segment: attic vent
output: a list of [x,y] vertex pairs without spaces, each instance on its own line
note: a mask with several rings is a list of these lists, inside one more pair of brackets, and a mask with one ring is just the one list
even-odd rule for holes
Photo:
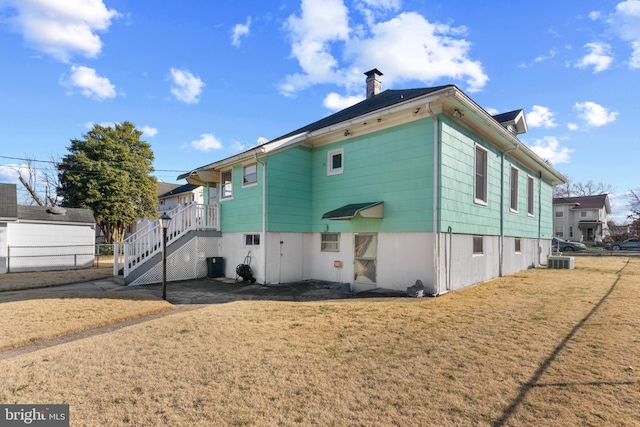
[[548,259],[548,268],[559,269],[574,269],[574,257],[566,256],[549,256]]
[[66,215],[67,210],[65,208],[58,206],[52,206],[47,209],[47,212],[51,214],[58,215]]

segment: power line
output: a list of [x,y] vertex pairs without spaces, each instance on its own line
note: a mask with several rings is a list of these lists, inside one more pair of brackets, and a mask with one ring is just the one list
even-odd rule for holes
[[[56,165],[65,164],[65,163],[48,160],[42,160],[26,158],[22,158],[5,156],[0,155],[0,159],[1,158],[12,160],[17,160],[29,162],[33,162],[48,163]],[[187,170],[176,170],[158,169],[154,169],[154,172],[170,172],[183,173],[190,172]],[[0,165],[10,167],[14,165],[6,165]]]

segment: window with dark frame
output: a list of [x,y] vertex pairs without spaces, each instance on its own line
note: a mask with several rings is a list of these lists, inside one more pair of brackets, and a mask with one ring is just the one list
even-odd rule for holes
[[228,170],[221,173],[221,193],[220,195],[222,199],[232,197],[233,194],[232,189],[233,188],[232,181],[232,170]]
[[257,183],[257,165],[258,164],[254,163],[249,165],[243,166],[243,186],[245,186]]
[[519,172],[517,168],[511,166],[510,181],[510,210],[516,212],[518,211],[518,174]]
[[533,178],[529,176],[527,180],[527,211],[528,215],[534,215],[534,180]]
[[514,243],[515,248],[514,248],[516,253],[520,253],[521,251],[521,239],[519,238],[515,238]]
[[487,203],[487,151],[480,146],[476,146],[475,153],[475,180],[474,184],[475,186],[474,195],[475,201],[485,204]]
[[245,246],[259,246],[260,244],[260,234],[246,234],[244,235],[245,241]]
[[321,252],[339,252],[339,233],[321,233]]
[[474,255],[483,254],[483,236],[473,236],[473,253]]
[[330,175],[342,174],[344,170],[344,151],[341,147],[340,149],[332,150],[327,153],[327,174]]

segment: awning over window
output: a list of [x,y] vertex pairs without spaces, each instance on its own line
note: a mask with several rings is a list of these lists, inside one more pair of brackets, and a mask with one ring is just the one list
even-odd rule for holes
[[604,222],[600,221],[580,221],[578,225],[579,228],[581,229],[592,228],[596,228]]
[[368,203],[363,203],[349,204],[323,214],[322,219],[339,220],[349,220],[360,214],[361,217],[366,218],[374,218],[379,219],[383,218],[383,202],[372,202]]

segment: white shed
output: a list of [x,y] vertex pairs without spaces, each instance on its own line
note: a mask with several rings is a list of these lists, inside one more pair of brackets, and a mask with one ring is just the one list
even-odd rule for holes
[[17,205],[16,184],[0,183],[0,274],[9,272],[59,270],[84,268],[93,266],[95,245],[95,221],[91,210],[85,209]]

